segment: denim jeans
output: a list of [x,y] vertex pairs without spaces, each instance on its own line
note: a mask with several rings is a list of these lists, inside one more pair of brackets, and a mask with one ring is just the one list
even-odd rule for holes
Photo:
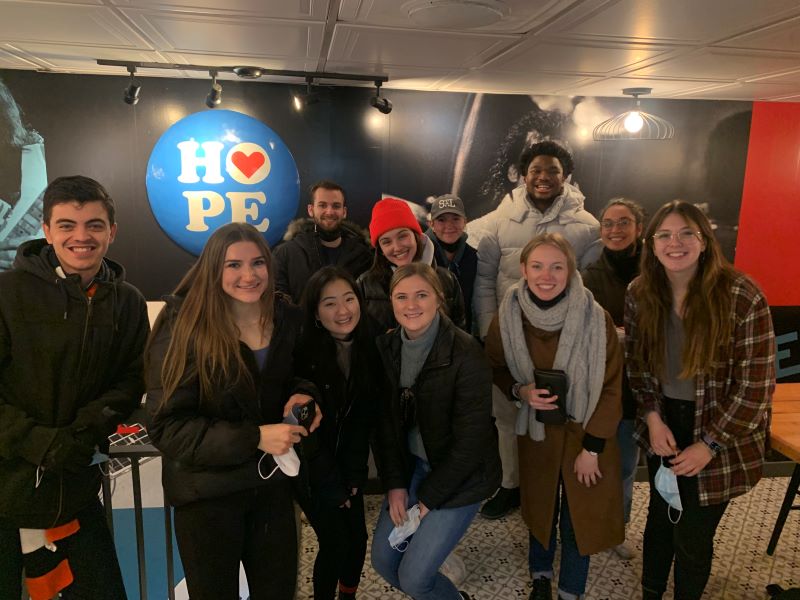
[[[431,510],[421,521],[419,528],[410,538],[405,553],[391,547],[387,539],[394,526],[388,513],[388,503],[384,499],[373,537],[371,558],[373,567],[388,583],[416,600],[461,600],[461,595],[449,579],[437,571],[464,535],[478,510],[480,503],[454,508]],[[408,491],[409,497],[409,507],[417,503],[417,488],[431,470],[427,462],[418,459]]]
[[633,419],[622,419],[618,427],[617,439],[620,450],[621,460],[621,474],[623,486],[624,516],[624,522],[627,524],[630,520],[630,516],[632,507],[633,489],[639,458],[639,448],[636,442],[633,438],[635,427]]
[[578,596],[584,594],[589,569],[590,557],[582,555],[578,551],[565,491],[560,483],[556,501],[553,522],[548,548],[544,547],[533,535],[529,535],[529,569],[532,574],[543,574],[548,573],[552,576],[555,555],[557,534],[556,529],[560,524],[561,540],[561,556],[558,588],[563,591]]

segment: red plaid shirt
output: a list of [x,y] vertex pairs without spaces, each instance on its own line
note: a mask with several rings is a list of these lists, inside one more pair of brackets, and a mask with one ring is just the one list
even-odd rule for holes
[[[724,448],[698,475],[699,503],[703,506],[721,503],[746,492],[761,479],[775,380],[775,341],[768,303],[758,286],[747,276],[742,274],[732,283],[732,334],[723,357],[713,363],[711,373],[696,375],[694,441],[699,441],[707,433]],[[637,336],[637,305],[630,291],[626,295],[625,318],[626,341],[625,346],[626,362],[630,384],[638,405],[635,439],[648,453],[652,454],[645,417],[651,410],[663,415],[663,397],[660,382],[633,353]]]

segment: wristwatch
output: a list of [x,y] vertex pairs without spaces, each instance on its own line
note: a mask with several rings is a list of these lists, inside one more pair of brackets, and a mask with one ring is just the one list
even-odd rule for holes
[[523,386],[524,385],[518,382],[514,382],[511,387],[511,393],[515,405],[518,409],[522,407],[521,397],[520,395],[520,391]]
[[704,434],[702,438],[703,443],[708,447],[714,457],[718,456],[723,449],[723,447],[718,443],[708,434]]

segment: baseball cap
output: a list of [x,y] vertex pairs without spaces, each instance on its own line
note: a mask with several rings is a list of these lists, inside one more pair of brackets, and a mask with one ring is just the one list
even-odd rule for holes
[[435,197],[431,205],[430,216],[432,220],[437,218],[440,214],[451,213],[456,214],[466,219],[466,216],[462,200],[458,196],[451,194],[446,194]]

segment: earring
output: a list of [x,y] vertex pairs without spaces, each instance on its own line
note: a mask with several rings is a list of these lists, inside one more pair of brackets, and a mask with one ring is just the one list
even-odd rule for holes
[[324,328],[321,322],[318,318],[315,318],[315,326],[320,329]]

